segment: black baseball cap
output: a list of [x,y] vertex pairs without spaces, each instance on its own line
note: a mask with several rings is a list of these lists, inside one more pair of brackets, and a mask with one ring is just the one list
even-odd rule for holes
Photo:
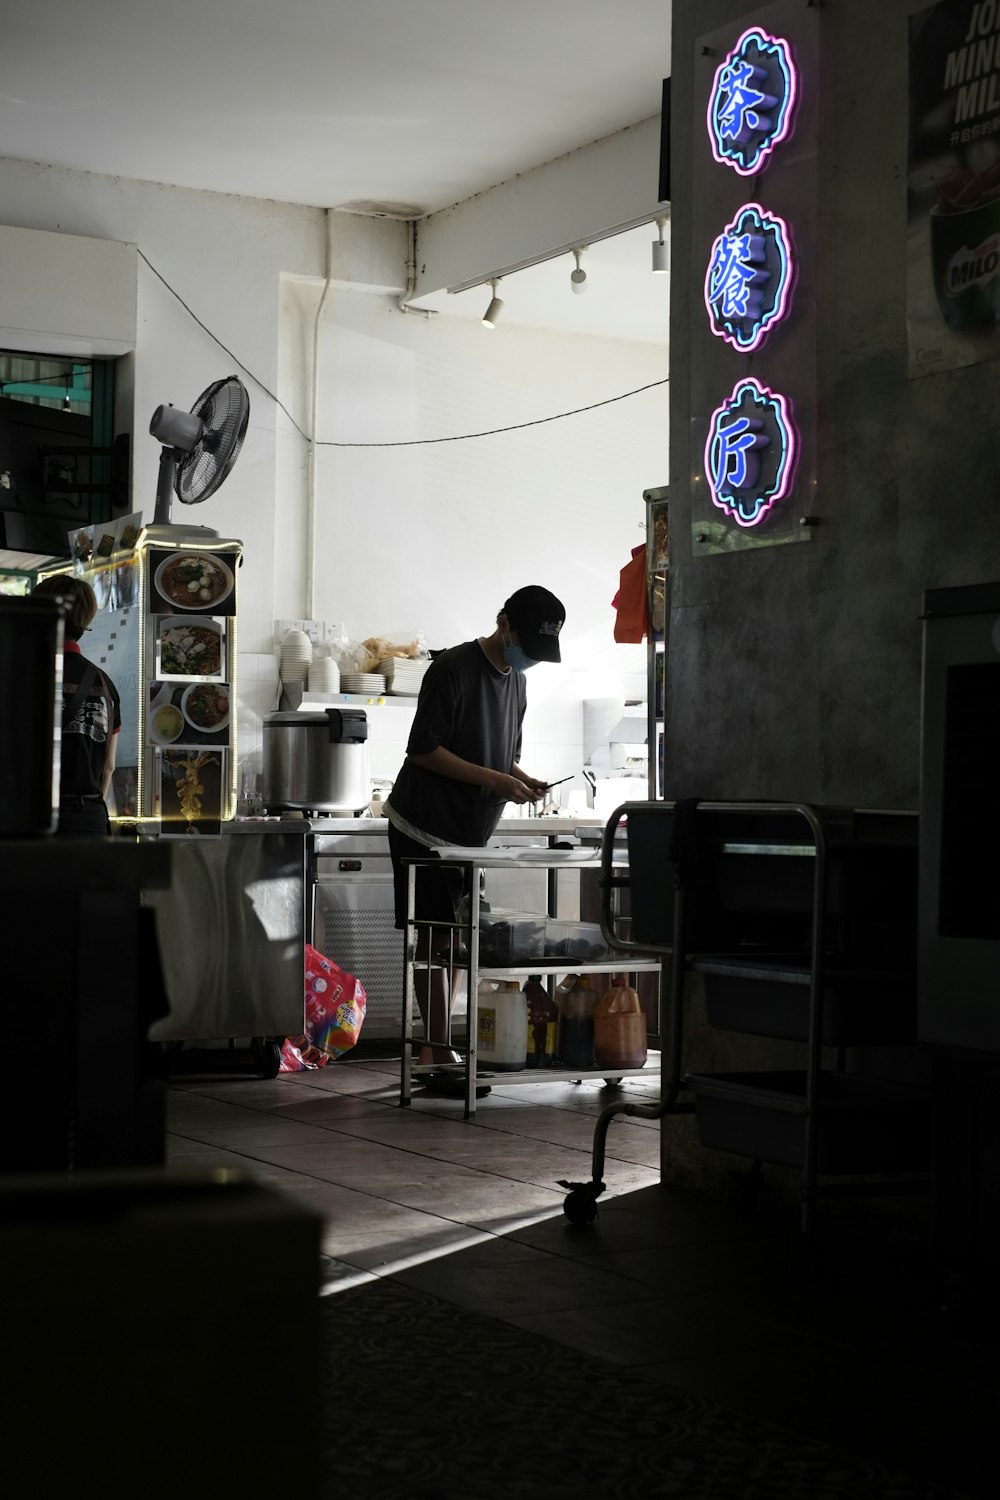
[[511,626],[517,633],[524,651],[535,660],[557,663],[561,661],[559,635],[565,620],[564,606],[551,592],[542,586],[530,585],[517,590],[504,604],[503,609]]

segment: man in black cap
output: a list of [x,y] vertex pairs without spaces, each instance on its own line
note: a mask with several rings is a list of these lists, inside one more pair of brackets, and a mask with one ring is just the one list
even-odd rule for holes
[[[434,659],[424,676],[404,762],[386,805],[394,874],[396,927],[404,927],[406,914],[406,859],[426,858],[437,846],[483,847],[487,844],[507,802],[526,803],[542,798],[549,784],[525,773],[518,763],[526,701],[524,672],[539,662],[560,662],[559,636],[566,615],[562,604],[548,589],[532,584],[514,592],[497,615],[495,632],[452,648]],[[461,869],[453,866],[418,871],[416,916],[423,922],[454,923],[464,884]],[[417,994],[427,1036],[443,1037],[451,1001],[443,991],[430,998]],[[455,1060],[440,1053],[424,1060]]]

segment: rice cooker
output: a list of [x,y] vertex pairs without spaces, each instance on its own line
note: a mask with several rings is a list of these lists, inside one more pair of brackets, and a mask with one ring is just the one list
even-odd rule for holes
[[328,707],[320,711],[279,711],[263,717],[263,802],[271,810],[290,809],[308,812],[353,814],[367,807],[371,793],[368,747],[368,721],[364,709]]

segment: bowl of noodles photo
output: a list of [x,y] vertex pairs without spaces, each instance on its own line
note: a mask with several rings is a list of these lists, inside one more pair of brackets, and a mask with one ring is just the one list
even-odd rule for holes
[[207,612],[221,603],[234,589],[234,576],[228,564],[218,555],[208,552],[188,552],[178,551],[170,554],[157,565],[153,583],[161,596],[177,609]]
[[163,616],[159,624],[159,642],[160,652],[159,673],[164,676],[193,677],[218,677],[222,671],[222,634],[221,623],[208,617],[196,618],[177,616]]
[[222,731],[228,726],[230,718],[230,691],[228,683],[191,683],[181,694],[180,707],[185,720],[190,727],[202,734],[213,735]]

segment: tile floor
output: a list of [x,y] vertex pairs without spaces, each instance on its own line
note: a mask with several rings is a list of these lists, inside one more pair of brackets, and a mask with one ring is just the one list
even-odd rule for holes
[[[659,1122],[620,1116],[609,1129],[604,1195],[596,1224],[583,1228],[567,1223],[558,1178],[589,1181],[593,1121],[612,1096],[600,1083],[495,1086],[472,1123],[463,1119],[461,1102],[423,1094],[407,1109],[398,1108],[398,1060],[364,1055],[322,1070],[264,1081],[233,1077],[174,1079],[168,1094],[168,1164],[181,1167],[233,1165],[322,1214],[325,1289],[328,1294],[386,1276],[603,1359],[634,1380],[661,1381],[932,1479],[951,1492],[976,1497],[996,1494],[995,1470],[981,1439],[992,1427],[1000,1385],[993,1349],[942,1330],[939,1289],[922,1246],[855,1232],[828,1238],[820,1275],[806,1273],[794,1214],[742,1219],[721,1199],[666,1189],[659,1184]],[[635,1102],[656,1102],[656,1078],[628,1080],[622,1093]]]

